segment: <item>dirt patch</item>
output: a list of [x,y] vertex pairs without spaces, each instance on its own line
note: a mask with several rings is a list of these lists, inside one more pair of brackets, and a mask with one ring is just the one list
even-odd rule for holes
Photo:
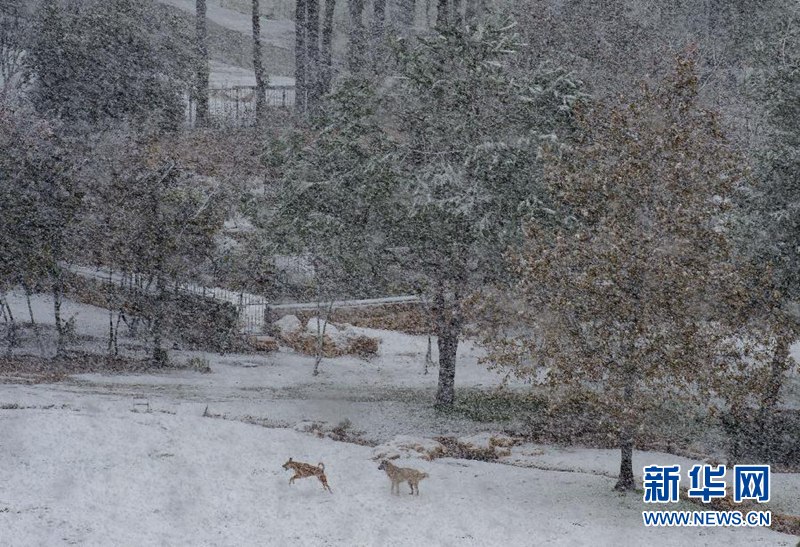
[[[429,318],[420,304],[416,303],[388,303],[379,306],[355,308],[336,308],[332,311],[330,319],[331,323],[345,323],[364,328],[368,328],[397,331],[414,335],[423,335],[431,333],[431,328]],[[304,325],[317,311],[298,311],[294,312]]]
[[[327,333],[322,339],[322,357],[330,358],[348,355],[352,355],[364,359],[368,359],[376,355],[379,350],[380,342],[376,339],[361,335],[349,338],[343,346],[337,344]],[[305,355],[316,356],[319,346],[319,340],[317,335],[303,332],[296,332],[281,337],[282,343],[294,350]]]
[[484,447],[476,446],[462,442],[454,437],[435,437],[435,440],[443,447],[430,454],[431,459],[446,457],[471,460],[486,461],[494,461],[503,456],[507,456],[510,452],[506,449],[500,449],[494,444]]
[[770,528],[775,531],[796,536],[800,536],[800,517],[792,515],[778,514],[773,513],[772,518],[772,522]]
[[153,368],[149,360],[80,352],[69,352],[62,356],[44,358],[39,356],[21,355],[0,358],[0,383],[17,383],[30,384],[59,382],[73,374],[101,372],[106,373],[123,373],[162,370]]

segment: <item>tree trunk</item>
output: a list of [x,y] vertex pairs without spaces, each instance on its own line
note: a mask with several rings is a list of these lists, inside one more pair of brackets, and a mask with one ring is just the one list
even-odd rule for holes
[[196,127],[205,127],[208,125],[209,113],[209,67],[207,37],[206,14],[206,0],[196,0],[196,39],[197,63],[195,89],[196,111]]
[[452,0],[452,12],[450,17],[453,25],[460,27],[463,25],[463,22],[461,14],[462,4],[462,0]]
[[[9,304],[4,299],[0,298],[0,306],[3,310],[3,315],[8,324],[7,348],[6,351],[7,358],[11,358],[13,349],[16,345],[16,325],[12,311]],[[7,312],[7,318],[5,317]]]
[[319,101],[321,84],[319,49],[319,0],[306,0],[307,10],[307,19],[306,23],[307,27],[306,38],[307,58],[306,73],[307,97],[307,108],[309,112],[315,110]]
[[780,333],[777,337],[776,346],[771,363],[769,380],[765,390],[760,409],[762,414],[769,413],[778,403],[780,396],[780,391],[783,385],[785,373],[788,369],[789,348],[791,343],[792,337],[789,333]]
[[436,397],[436,406],[442,408],[452,408],[454,401],[454,382],[456,362],[456,356],[458,345],[458,331],[451,325],[447,325],[444,329],[440,330],[438,334],[437,344],[439,352],[439,370],[438,385]]
[[[170,174],[173,166],[169,166],[160,179],[152,189],[150,195],[154,227],[152,246],[156,253],[153,264],[153,277],[155,281],[155,297],[151,315],[152,319],[150,327],[153,339],[152,361],[154,366],[159,367],[167,366],[168,358],[167,352],[163,347],[163,317],[166,298],[166,238],[161,206],[162,192],[161,186]],[[144,294],[149,293],[146,288]]]
[[298,115],[305,115],[307,108],[306,59],[306,0],[296,0],[295,23],[295,110]]
[[119,354],[118,340],[118,336],[120,324],[120,322],[123,316],[122,310],[118,311],[116,323],[114,330],[113,337],[113,355],[116,356]]
[[54,277],[52,280],[52,290],[54,301],[54,317],[57,333],[57,339],[56,356],[63,356],[65,348],[65,330],[61,316],[61,312],[63,289],[61,277],[60,268],[57,267],[53,273]]
[[319,368],[324,355],[324,342],[327,325],[332,312],[333,304],[333,300],[330,302],[324,318],[322,318],[322,308],[320,299],[318,297],[317,308],[317,329],[316,352],[314,368],[312,373],[313,377],[319,375]]
[[109,311],[109,333],[107,350],[110,355],[112,353],[114,329],[113,314],[113,292],[114,288],[113,277],[113,270],[109,269],[109,276],[107,288],[108,289],[107,296],[107,307]]
[[333,20],[335,5],[335,0],[325,0],[325,7],[324,20],[322,30],[321,55],[321,66],[320,95],[326,94],[330,92],[333,72],[332,59],[332,46]]
[[626,427],[621,430],[620,435],[621,456],[620,471],[618,480],[615,486],[615,490],[622,491],[626,491],[634,489],[635,485],[632,463],[633,449],[633,437],[629,428]]
[[437,337],[437,345],[439,352],[439,370],[438,385],[435,405],[440,408],[452,408],[454,401],[454,384],[457,348],[461,325],[458,310],[458,296],[454,295],[451,302],[447,302],[443,282],[438,288],[432,309],[435,319],[435,325]]
[[252,0],[252,23],[253,45],[253,61],[256,83],[256,102],[255,106],[256,122],[257,126],[262,127],[266,120],[266,113],[267,105],[266,98],[267,76],[263,64],[263,52],[260,35],[260,11],[259,0]]
[[386,0],[374,0],[373,10],[372,35],[373,48],[380,46],[383,41],[385,29],[385,18]]
[[109,309],[109,331],[107,349],[108,354],[111,355],[113,351],[114,337],[114,328],[113,309]]
[[441,30],[447,27],[449,21],[448,8],[448,0],[438,0],[437,7],[436,28]]
[[349,32],[348,57],[348,68],[351,73],[358,73],[363,67],[362,63],[363,57],[363,20],[364,0],[348,0],[349,18],[349,23],[350,27]]
[[614,488],[618,491],[626,491],[634,489],[635,483],[632,464],[633,448],[633,427],[630,422],[633,411],[632,407],[634,394],[635,371],[631,365],[625,365],[624,371],[625,377],[625,383],[623,397],[623,402],[624,414],[620,428],[620,438],[621,458],[619,478]]
[[163,274],[163,257],[159,257],[157,277],[156,299],[153,314],[151,329],[153,336],[153,345],[152,360],[155,367],[162,367],[166,366],[168,359],[167,353],[163,346],[163,336],[162,332],[163,326],[163,310],[166,297]]
[[398,6],[399,12],[399,21],[402,28],[401,31],[404,35],[410,34],[414,24],[415,20],[416,3],[415,0],[399,0]]
[[29,313],[31,325],[34,327],[34,331],[36,331],[36,324],[32,308],[31,299],[31,293],[30,289],[27,284],[28,283],[23,283],[23,288],[26,296],[26,300],[27,306]]
[[772,454],[775,441],[770,433],[770,426],[775,408],[780,400],[780,392],[784,384],[785,374],[788,369],[789,350],[793,336],[788,332],[780,332],[777,336],[776,345],[770,367],[769,377],[755,421],[755,436],[761,438],[753,440],[761,444],[764,453]]
[[432,344],[431,335],[428,335],[427,340],[427,349],[425,359],[424,374],[428,374],[429,368],[433,366],[432,353]]

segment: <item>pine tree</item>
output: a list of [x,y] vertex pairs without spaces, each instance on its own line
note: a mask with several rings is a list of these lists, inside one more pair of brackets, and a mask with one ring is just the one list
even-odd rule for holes
[[122,120],[143,124],[153,122],[163,128],[174,128],[184,116],[180,90],[189,79],[190,54],[187,40],[169,26],[171,22],[159,20],[152,1],[116,0],[76,4],[74,9],[64,10],[57,0],[46,0],[37,11],[29,55],[24,58],[33,83],[31,98],[41,116],[62,118],[74,128],[85,123],[96,125]]
[[63,290],[62,264],[71,254],[73,226],[82,206],[82,192],[76,181],[74,160],[66,143],[55,132],[52,125],[37,118],[25,109],[0,109],[0,143],[4,152],[0,157],[0,231],[0,246],[4,250],[0,256],[0,287],[43,285],[49,288],[54,298],[54,315],[57,334],[57,353],[62,354],[65,348],[65,331],[60,312]]
[[278,218],[279,227],[269,228],[279,242],[297,241],[301,248],[323,255],[351,276],[350,285],[378,285],[424,293],[430,303],[440,351],[440,382],[436,402],[443,407],[453,406],[456,353],[465,320],[465,301],[469,294],[505,272],[501,258],[509,243],[520,236],[519,221],[539,181],[540,170],[536,147],[539,138],[569,124],[571,103],[576,93],[575,83],[559,70],[540,71],[528,79],[513,73],[512,62],[517,43],[511,28],[490,27],[474,33],[453,30],[428,38],[420,38],[413,49],[396,51],[399,72],[388,92],[376,93],[373,82],[351,79],[327,102],[311,132],[305,131],[296,136],[289,157]]

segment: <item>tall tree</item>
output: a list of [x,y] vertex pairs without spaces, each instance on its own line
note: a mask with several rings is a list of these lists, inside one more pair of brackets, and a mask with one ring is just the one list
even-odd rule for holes
[[526,334],[516,337],[496,336],[491,362],[510,363],[513,371],[529,379],[543,378],[554,387],[566,386],[594,394],[618,430],[621,459],[617,490],[634,488],[632,454],[643,411],[668,399],[693,397],[701,404],[726,394],[726,382],[746,361],[726,362],[722,356],[736,354],[732,333],[740,325],[744,286],[736,272],[728,222],[733,189],[741,182],[745,169],[721,131],[717,115],[698,106],[698,77],[692,59],[680,58],[674,74],[659,86],[631,99],[584,106],[580,120],[584,137],[573,147],[553,149],[546,170],[551,199],[551,222],[530,222],[524,247],[516,256],[520,328]]
[[208,49],[207,26],[207,9],[206,0],[196,0],[196,18],[195,22],[196,32],[196,52],[197,56],[196,63],[195,97],[196,105],[196,125],[199,127],[207,127],[209,120],[209,64]]
[[75,181],[73,160],[63,139],[56,134],[52,125],[38,118],[23,108],[8,108],[0,103],[0,143],[4,152],[0,158],[0,197],[0,245],[3,251],[0,257],[0,287],[41,284],[49,287],[54,300],[53,309],[57,334],[57,353],[62,354],[65,348],[65,329],[61,314],[63,287],[62,263],[71,255],[73,224],[81,208],[82,194]]
[[252,0],[252,23],[253,45],[253,59],[256,84],[256,121],[259,126],[263,126],[266,118],[266,111],[267,107],[266,100],[267,76],[263,63],[263,52],[260,34],[260,17],[261,19],[259,0]]
[[538,184],[539,162],[531,141],[567,124],[575,84],[560,71],[539,71],[528,79],[518,77],[511,68],[517,42],[510,30],[491,27],[478,34],[454,31],[419,40],[412,49],[397,51],[398,79],[388,94],[376,95],[370,83],[358,78],[350,80],[325,105],[313,135],[297,135],[290,153],[281,194],[277,227],[268,229],[279,242],[297,241],[301,249],[321,255],[363,286],[390,285],[424,294],[432,304],[432,320],[438,340],[440,365],[437,404],[443,407],[453,406],[456,354],[465,319],[466,297],[495,277],[505,275],[501,257],[510,242],[520,237],[519,220]]

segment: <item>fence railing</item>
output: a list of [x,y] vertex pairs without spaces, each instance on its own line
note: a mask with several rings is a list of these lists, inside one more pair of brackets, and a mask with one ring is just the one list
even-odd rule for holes
[[[264,332],[268,316],[267,312],[289,313],[295,311],[311,311],[322,308],[366,308],[396,304],[413,303],[420,303],[421,299],[417,296],[410,295],[354,300],[340,300],[332,302],[313,302],[270,304],[265,297],[253,294],[216,287],[207,287],[191,283],[168,283],[165,288],[176,293],[187,293],[209,299],[232,304],[238,312],[240,332],[247,334],[259,334]],[[144,275],[134,273],[110,272],[102,268],[63,264],[61,265],[79,276],[98,280],[104,283],[118,284],[122,287],[136,287],[149,293],[156,290]]]
[[[262,333],[265,327],[266,313],[269,306],[267,299],[262,296],[215,287],[207,287],[195,284],[174,282],[166,285],[165,290],[177,293],[188,293],[212,300],[230,303],[235,307],[238,313],[240,331],[249,334]],[[105,269],[84,266],[61,264],[73,273],[82,277],[94,279],[106,284],[110,283],[117,284],[123,288],[135,288],[150,293],[154,292],[155,288],[143,274],[133,273],[111,272]]]
[[[209,88],[209,116],[212,124],[243,127],[255,124],[255,110],[257,90],[255,86],[230,86]],[[293,106],[295,102],[295,86],[267,86],[265,93],[267,106],[272,108],[287,109]],[[185,118],[188,125],[194,127],[196,120],[196,101],[192,94],[187,92],[185,96],[186,111]]]

